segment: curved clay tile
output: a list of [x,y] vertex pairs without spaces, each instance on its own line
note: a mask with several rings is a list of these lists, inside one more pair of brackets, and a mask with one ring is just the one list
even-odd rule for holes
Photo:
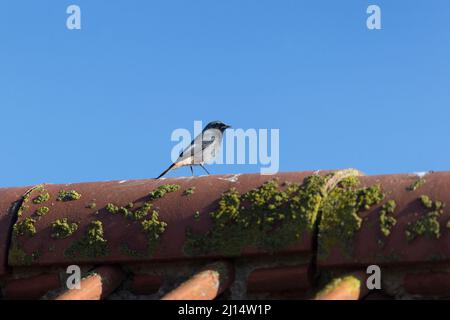
[[[449,297],[450,272],[438,266],[450,262],[450,172],[370,176],[363,176],[355,170],[280,173],[272,176],[253,174],[198,177],[173,179],[121,181],[57,185],[45,184],[29,188],[0,188],[0,286],[15,297],[20,296],[21,279],[39,278],[50,267],[64,273],[64,268],[72,263],[87,267],[99,265],[118,271],[127,270],[125,283],[138,292],[168,292],[181,297],[200,283],[216,284],[217,273],[202,273],[176,288],[174,279],[193,262],[201,267],[217,260],[230,262],[235,272],[230,298],[276,296],[275,291],[286,297],[299,294],[309,297],[318,290],[317,276],[323,277],[341,269],[350,276],[373,264],[383,267],[383,288],[389,296],[410,294]],[[361,290],[357,295],[348,281],[333,281],[321,295],[321,299],[362,298]],[[150,269],[159,264],[158,272],[133,273],[131,266],[142,265]],[[41,293],[51,287],[45,283],[33,287],[33,292]],[[121,283],[122,275],[112,287],[95,298],[103,298]],[[99,279],[93,278],[84,282],[97,286]],[[223,291],[219,290],[205,296],[213,298]]]
[[23,187],[21,188],[0,188],[0,276],[6,272],[7,260],[11,232],[12,226],[16,218],[14,213],[15,209],[19,206],[23,196],[29,188]]
[[[10,266],[28,266],[63,265],[69,263],[121,263],[191,258],[195,256],[220,257],[239,254],[229,253],[226,249],[228,239],[226,235],[217,241],[223,241],[223,252],[211,252],[192,254],[192,250],[202,251],[201,247],[190,247],[186,236],[191,232],[197,234],[204,234],[213,227],[209,214],[218,208],[218,201],[223,193],[233,188],[242,193],[261,186],[264,182],[278,178],[280,183],[287,181],[300,183],[313,172],[281,174],[275,176],[243,175],[238,177],[230,176],[212,176],[196,178],[89,183],[58,185],[46,184],[33,190],[16,224],[16,229],[22,232],[13,236],[9,262]],[[310,252],[312,247],[312,232],[304,231],[300,238],[288,246],[280,248],[280,251]],[[247,255],[265,252],[259,248],[249,246],[242,249],[242,254]],[[44,214],[39,214],[43,207],[48,208]],[[68,195],[66,199],[61,198],[65,191]],[[159,198],[160,193],[164,193],[165,187],[167,192]],[[95,235],[89,240],[90,233]],[[155,195],[148,195],[155,191]]]

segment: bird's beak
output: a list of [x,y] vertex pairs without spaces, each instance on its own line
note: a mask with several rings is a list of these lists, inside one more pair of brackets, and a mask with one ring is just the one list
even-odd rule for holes
[[227,129],[232,128],[230,125],[225,125],[224,129]]

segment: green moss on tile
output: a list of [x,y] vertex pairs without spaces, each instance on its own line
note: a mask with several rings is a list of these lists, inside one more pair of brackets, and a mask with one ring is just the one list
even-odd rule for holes
[[420,200],[422,204],[425,208],[430,209],[433,207],[433,201],[426,195],[422,195],[420,198]]
[[151,219],[142,221],[141,223],[142,229],[146,236],[148,241],[147,254],[149,256],[153,256],[159,244],[161,235],[164,233],[167,227],[167,223],[160,220],[158,212],[154,209]]
[[188,255],[220,254],[228,256],[239,255],[243,249],[250,246],[260,248],[264,250],[271,251],[288,246],[301,238],[305,233],[312,232],[323,196],[322,192],[328,178],[316,174],[305,179],[304,185],[287,183],[285,190],[281,190],[277,180],[269,181],[259,187],[241,195],[235,189],[231,189],[223,194],[218,204],[218,209],[210,214],[213,224],[213,228],[205,234],[195,234],[190,230],[186,230],[186,240],[184,248],[184,252]]
[[98,220],[93,220],[90,224],[86,233],[84,237],[79,240],[75,241],[70,247],[65,250],[65,256],[68,258],[73,259],[78,257],[83,258],[97,258],[107,256],[109,253],[107,242],[108,241],[104,238],[104,234],[102,222]]
[[184,192],[183,194],[186,196],[190,196],[190,195],[194,194],[196,187],[189,187],[191,188],[187,188]]
[[57,201],[64,201],[62,202],[77,200],[81,198],[81,194],[74,190],[60,190],[57,199]]
[[168,193],[175,192],[180,189],[180,186],[175,184],[167,184],[158,187],[154,190],[149,193],[149,197],[151,201],[152,200],[158,199],[163,197]]
[[405,232],[408,242],[411,242],[417,238],[423,236],[430,238],[439,239],[441,235],[441,230],[440,225],[439,218],[443,213],[443,208],[446,206],[440,201],[432,201],[427,195],[422,195],[419,199],[424,208],[430,210],[425,215],[414,222],[410,222],[407,227]]
[[49,200],[50,198],[50,194],[48,192],[44,192],[42,193],[33,199],[33,203],[36,204],[41,204]]
[[94,202],[92,202],[88,204],[87,203],[86,208],[91,209],[95,209],[97,206],[98,205]]
[[35,191],[36,190],[41,192],[44,191],[43,186],[41,183],[40,185],[34,186],[34,187],[29,189],[22,197],[22,201],[18,209],[17,210],[17,217],[21,217],[23,212],[29,208],[28,204],[27,204],[29,201],[34,190]]
[[112,203],[108,203],[105,208],[107,212],[114,214],[120,213],[119,212],[119,207]]
[[144,218],[149,214],[152,209],[153,205],[151,203],[147,202],[141,206],[141,207],[130,213],[130,215],[126,217],[129,218],[131,218],[133,220],[140,220]]
[[431,212],[426,215],[426,217],[422,217],[417,221],[408,225],[406,232],[407,241],[411,242],[418,237],[425,235],[431,238],[440,239],[440,225],[438,219],[439,215],[435,212]]
[[194,219],[197,221],[201,220],[200,219],[200,212],[198,211],[197,210],[194,214]]
[[31,265],[38,260],[40,256],[40,252],[38,251],[32,252],[34,253],[29,254],[23,250],[17,241],[13,239],[13,241],[8,253],[8,265],[13,266],[27,266]]
[[448,220],[446,224],[446,228],[450,229],[450,220]]
[[146,256],[146,254],[145,254],[133,249],[131,249],[128,243],[123,243],[119,246],[119,250],[121,254],[134,258],[145,258]]
[[120,214],[124,217],[131,220],[140,220],[144,218],[151,212],[153,205],[149,202],[145,202],[142,206],[138,207],[133,210],[130,207],[128,203],[128,205],[124,207],[120,207],[112,203],[108,203],[105,208],[107,212],[114,214]]
[[380,229],[382,233],[385,237],[389,236],[391,232],[391,229],[396,225],[397,221],[395,217],[393,215],[395,212],[396,206],[397,206],[395,201],[394,200],[390,200],[385,204],[384,204],[380,211],[379,222],[380,220]]
[[17,237],[21,236],[25,236],[32,237],[36,234],[36,230],[35,226],[36,220],[32,218],[28,217],[25,218],[25,219],[21,221],[16,223],[13,227],[13,236]]
[[52,223],[51,227],[52,229],[51,237],[57,239],[64,239],[70,236],[77,231],[78,227],[78,224],[74,222],[69,222],[67,218],[61,218],[63,219],[58,219]]
[[128,209],[132,209],[134,207],[134,203],[133,202],[129,202],[126,207]]
[[50,212],[50,208],[45,206],[43,206],[36,209],[35,214],[40,217],[45,215]]
[[363,188],[359,187],[359,179],[356,177],[348,177],[339,182],[334,189],[331,190],[324,201],[321,210],[322,214],[319,229],[319,240],[318,257],[320,261],[326,259],[331,249],[336,246],[340,247],[341,253],[347,256],[351,255],[353,248],[352,244],[355,234],[360,230],[363,221],[359,214],[362,210],[366,210],[382,201],[384,197],[380,184],[375,184],[369,187]]
[[[359,189],[357,193],[358,202],[357,203],[357,207],[361,209],[368,210],[374,205],[379,203],[383,200],[385,196],[381,191],[381,187],[379,184],[375,184],[371,186],[366,188]],[[356,179],[358,178],[354,177],[352,178]]]
[[415,181],[409,186],[407,188],[408,191],[415,191],[421,187],[426,183],[426,179],[422,177]]

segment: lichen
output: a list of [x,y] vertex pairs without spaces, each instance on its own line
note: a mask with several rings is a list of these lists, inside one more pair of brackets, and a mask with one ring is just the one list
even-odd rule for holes
[[8,264],[12,266],[28,266],[39,259],[40,255],[39,251],[32,252],[34,253],[29,254],[22,249],[16,241],[13,241],[8,253]]
[[191,187],[187,189],[186,189],[183,194],[186,196],[190,196],[190,195],[194,194],[196,187]]
[[408,191],[414,191],[418,189],[423,186],[426,182],[426,179],[422,177],[415,181],[409,186],[407,188]]
[[285,247],[300,239],[305,232],[312,232],[323,196],[322,191],[328,178],[314,174],[306,179],[303,185],[287,183],[284,192],[280,187],[277,180],[268,181],[260,187],[241,195],[235,189],[231,189],[223,194],[218,204],[218,209],[210,214],[213,224],[212,229],[204,234],[195,234],[190,229],[186,230],[186,241],[184,250],[187,255],[199,255],[212,253],[230,256],[237,255],[246,247],[256,247],[271,251]]
[[[8,264],[15,266],[19,266],[30,265],[39,258],[40,254],[39,250],[30,254],[24,251],[19,238],[23,236],[32,237],[36,234],[36,228],[35,226],[36,220],[30,217],[28,217],[20,221],[16,221],[12,229],[11,244],[8,251]],[[17,210],[17,218],[20,219],[24,210],[30,208],[27,204],[31,197],[33,191],[36,190],[43,192],[43,185],[38,185],[28,190],[22,197],[22,200],[18,209]],[[47,196],[35,198],[33,202],[40,203],[47,201]]]
[[433,206],[433,201],[426,195],[422,195],[420,198],[420,200],[422,204],[425,208],[431,209]]
[[34,224],[36,223],[36,220],[32,218],[28,217],[25,218],[25,219],[21,221],[16,223],[13,227],[13,236],[16,237],[23,236],[25,235],[29,237],[33,237],[36,233],[36,229]]
[[148,243],[147,252],[147,256],[153,256],[156,250],[160,240],[161,235],[164,233],[167,227],[167,223],[160,220],[158,212],[155,209],[150,220],[144,220],[141,224],[143,232],[146,234]]
[[396,207],[397,206],[395,201],[394,200],[390,200],[385,204],[384,204],[380,211],[380,217],[379,215],[380,225],[380,229],[382,233],[385,237],[389,236],[391,232],[391,229],[395,226],[397,222],[396,218],[392,216],[394,214]]
[[178,190],[179,190],[180,186],[175,184],[168,184],[157,187],[155,190],[154,190],[149,193],[149,197],[151,201],[152,200],[158,199],[163,197],[168,193],[174,192]]
[[119,207],[115,205],[112,203],[108,203],[105,208],[107,212],[114,214],[117,214],[119,211]]
[[440,225],[438,219],[437,219],[439,215],[435,212],[427,213],[427,216],[421,218],[417,221],[408,225],[406,232],[406,236],[408,241],[410,242],[420,236],[425,235],[432,238],[433,237],[437,239],[440,238]]
[[70,201],[77,200],[81,198],[81,194],[74,190],[60,190],[57,199],[57,201],[61,201],[65,202],[66,201]]
[[86,208],[91,209],[95,209],[97,205],[95,202],[92,202],[88,204],[87,203]]
[[145,256],[146,255],[142,253],[132,249],[130,247],[127,243],[122,243],[119,248],[120,252],[124,255],[135,258],[144,258]]
[[440,224],[438,219],[443,213],[443,208],[446,206],[440,201],[432,201],[427,195],[422,195],[419,199],[422,205],[425,209],[432,210],[425,214],[425,215],[414,222],[410,222],[407,226],[405,233],[408,242],[411,242],[417,238],[421,236],[426,236],[430,238],[439,239],[441,235]]
[[114,214],[119,214],[119,213],[123,216],[128,219],[135,220],[140,220],[146,217],[150,212],[153,206],[150,202],[145,202],[141,207],[137,208],[133,211],[130,207],[130,204],[124,207],[120,207],[112,203],[108,203],[105,208],[107,212]]
[[36,209],[35,214],[40,217],[46,215],[50,210],[50,208],[45,206],[43,206]]
[[48,192],[44,192],[42,193],[33,199],[33,203],[37,204],[41,204],[49,200],[50,198],[50,194]]
[[57,239],[62,239],[66,238],[70,236],[77,231],[78,227],[78,224],[74,222],[69,222],[67,218],[61,218],[63,219],[58,219],[52,223],[51,227],[52,229],[51,237]]
[[334,189],[329,192],[321,208],[322,215],[319,227],[319,253],[318,257],[321,261],[327,257],[332,247],[337,245],[341,248],[341,252],[347,256],[351,255],[353,238],[362,225],[362,219],[359,215],[359,211],[370,209],[370,207],[379,203],[384,199],[384,195],[379,184],[375,184],[366,188],[359,188],[359,181],[357,177],[348,177],[339,182]]
[[77,241],[73,243],[70,247],[65,250],[65,256],[69,258],[81,257],[82,258],[96,258],[109,255],[107,241],[104,237],[103,227],[102,222],[98,220],[93,220],[90,224],[86,233],[84,237]]
[[133,202],[129,202],[126,207],[128,209],[132,209],[134,207],[134,203]]

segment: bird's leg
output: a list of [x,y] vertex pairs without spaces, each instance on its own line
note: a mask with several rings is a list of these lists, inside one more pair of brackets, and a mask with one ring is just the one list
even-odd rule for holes
[[194,175],[194,173],[192,165],[191,164],[190,168],[192,175],[193,177]]
[[205,170],[208,175],[210,175],[210,174],[206,168],[201,164],[199,165]]

